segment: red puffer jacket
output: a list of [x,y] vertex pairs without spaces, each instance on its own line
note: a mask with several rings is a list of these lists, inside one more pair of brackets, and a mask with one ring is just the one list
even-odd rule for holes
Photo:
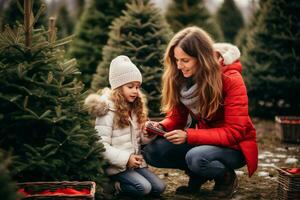
[[[189,144],[204,145],[213,145],[227,147],[243,151],[246,160],[249,177],[257,170],[258,156],[258,150],[256,142],[256,131],[248,114],[248,100],[246,88],[241,73],[242,68],[240,62],[237,61],[229,65],[222,66],[222,76],[224,105],[218,110],[216,115],[210,120],[206,120],[200,119],[198,115],[198,128],[194,129],[194,128],[187,129],[187,141]],[[160,122],[167,131],[178,129],[184,129],[186,124],[189,111],[182,103],[167,114],[165,119]]]

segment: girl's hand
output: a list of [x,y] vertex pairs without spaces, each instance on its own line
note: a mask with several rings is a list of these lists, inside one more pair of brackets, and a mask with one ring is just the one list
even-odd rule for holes
[[130,168],[138,168],[142,163],[142,156],[140,155],[131,154],[127,163],[127,167]]
[[148,121],[144,124],[147,125],[149,123],[156,128],[162,129],[160,128],[162,128],[160,124],[159,123],[159,122],[152,121]]
[[181,130],[175,130],[171,131],[165,134],[164,136],[166,139],[174,144],[182,144],[186,142],[187,138],[187,133],[185,131]]
[[151,124],[153,126],[157,128],[160,128],[161,127],[159,123],[157,122],[151,121],[147,121],[145,124],[143,131],[143,135],[146,137],[151,138],[155,136],[157,134],[146,131],[147,124]]

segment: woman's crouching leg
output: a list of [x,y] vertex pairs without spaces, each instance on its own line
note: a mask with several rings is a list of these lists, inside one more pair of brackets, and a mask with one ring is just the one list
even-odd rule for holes
[[191,146],[186,144],[176,145],[170,142],[164,138],[159,137],[150,143],[145,146],[142,151],[143,156],[147,163],[155,167],[162,168],[166,168],[183,169],[183,170],[187,169],[187,166],[185,160],[185,156],[187,152],[191,149]]

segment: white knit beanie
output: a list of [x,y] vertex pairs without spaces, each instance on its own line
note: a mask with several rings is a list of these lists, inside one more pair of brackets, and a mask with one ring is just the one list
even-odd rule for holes
[[115,58],[111,61],[109,72],[109,82],[112,90],[130,82],[137,81],[141,83],[142,83],[142,76],[138,68],[131,61],[128,57],[124,55],[120,55]]

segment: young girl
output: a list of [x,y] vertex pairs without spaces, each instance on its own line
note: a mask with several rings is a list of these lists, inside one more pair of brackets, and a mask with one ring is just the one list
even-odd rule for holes
[[106,170],[111,179],[119,184],[117,190],[124,194],[137,196],[141,196],[149,194],[157,196],[161,194],[165,189],[165,184],[154,174],[148,169],[141,153],[141,144],[148,143],[151,139],[146,137],[148,134],[143,135],[144,130],[144,126],[147,119],[147,110],[140,90],[140,86],[142,82],[142,75],[138,69],[127,56],[121,55],[112,60],[109,71],[109,82],[112,89],[104,88],[102,96],[95,94],[89,95],[85,101],[85,104],[91,114],[97,117],[95,127],[105,147],[104,157],[107,159],[110,165]]
[[163,127],[167,132],[163,138],[159,137],[143,149],[145,158],[149,164],[156,167],[185,169],[190,178],[188,185],[177,188],[177,193],[196,193],[207,180],[215,180],[215,186],[211,194],[220,198],[232,196],[238,185],[238,180],[234,170],[247,165],[249,176],[253,174],[257,168],[258,154],[255,129],[248,114],[248,100],[246,88],[241,73],[242,67],[239,61],[240,53],[237,47],[230,44],[214,44],[209,35],[203,30],[197,27],[188,27],[175,34],[169,43],[164,58],[165,69],[163,77],[162,92],[162,109],[166,114],[166,118],[160,122],[153,123],[152,126]]

